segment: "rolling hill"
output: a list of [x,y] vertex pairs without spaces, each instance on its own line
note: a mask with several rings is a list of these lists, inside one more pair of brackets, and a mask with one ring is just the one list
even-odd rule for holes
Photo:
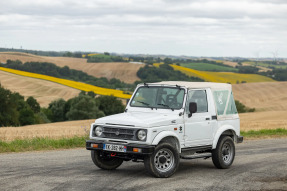
[[287,82],[261,82],[259,83],[251,83],[237,84],[233,84],[232,86],[234,93],[235,99],[239,100],[241,102],[245,105],[249,107],[256,108],[257,111],[287,111]]
[[175,70],[181,71],[181,72],[193,77],[197,77],[205,80],[206,81],[215,82],[228,83],[235,84],[238,82],[240,83],[244,81],[245,82],[275,82],[273,79],[263,76],[255,74],[244,74],[229,72],[213,72],[201,71],[183,67],[181,66],[175,65],[171,65],[174,69]]
[[72,69],[80,70],[90,75],[97,77],[105,77],[109,79],[116,78],[124,82],[128,83],[132,83],[140,79],[138,78],[136,74],[139,69],[144,66],[140,64],[126,63],[122,62],[104,63],[87,63],[87,58],[81,58],[59,57],[53,57],[39,56],[30,54],[14,52],[0,52],[0,61],[5,63],[8,59],[13,60],[19,60],[23,62],[50,62],[62,67],[67,66]]
[[27,77],[21,76],[14,74],[2,71],[0,71],[0,82],[2,86],[14,92],[17,92],[26,97],[32,96],[37,99],[37,100],[42,107],[46,107],[52,101],[61,98],[67,100],[76,96],[80,93],[80,90],[79,90],[69,87],[55,83],[43,80]]
[[57,83],[70,87],[83,91],[88,92],[92,91],[93,92],[96,94],[103,95],[112,95],[119,98],[128,99],[132,96],[128,94],[125,94],[122,90],[118,90],[105,88],[99,87],[81,82],[74,81],[60,78],[53,77],[41,74],[34,73],[17,70],[3,67],[0,67],[0,70],[3,71],[23,76],[39,79],[45,80]]

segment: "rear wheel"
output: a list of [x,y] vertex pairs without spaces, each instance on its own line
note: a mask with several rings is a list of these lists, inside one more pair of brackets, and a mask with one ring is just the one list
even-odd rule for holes
[[147,170],[150,174],[156,177],[165,178],[169,177],[173,175],[177,169],[179,164],[179,155],[177,150],[172,144],[168,143],[160,143],[156,148],[153,154],[145,158],[144,163]]
[[235,146],[232,138],[228,136],[224,136],[220,138],[217,144],[217,148],[212,151],[212,159],[213,163],[217,168],[221,169],[225,169],[229,168],[232,164],[234,160],[235,154]]
[[106,155],[101,151],[96,151],[92,150],[91,153],[91,157],[95,165],[100,168],[106,170],[112,170],[117,168],[123,163],[123,159],[118,158],[114,157],[109,157]]

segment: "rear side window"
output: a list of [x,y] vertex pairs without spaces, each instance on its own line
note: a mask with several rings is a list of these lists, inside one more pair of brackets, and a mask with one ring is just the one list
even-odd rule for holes
[[[217,114],[220,115],[226,115],[237,114],[237,111],[233,96],[232,92],[231,92],[227,90],[222,90],[218,91],[214,91],[213,94],[216,105],[217,110]],[[225,111],[226,108],[226,113],[224,113]]]
[[226,112],[226,115],[237,114],[238,113],[237,110],[234,99],[233,95],[232,91],[230,97]]

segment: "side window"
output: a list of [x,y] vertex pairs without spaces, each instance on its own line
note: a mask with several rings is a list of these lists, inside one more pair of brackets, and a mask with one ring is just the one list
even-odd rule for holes
[[219,91],[215,91],[213,92],[215,103],[216,101],[217,113],[219,115],[224,115],[224,111],[226,106],[229,93],[229,91],[227,90],[217,90]]
[[235,102],[233,97],[233,93],[231,91],[231,93],[227,109],[226,114],[227,115],[237,114],[238,113],[236,107]]
[[189,103],[191,102],[195,102],[197,105],[197,112],[195,113],[201,113],[208,112],[208,105],[206,91],[204,90],[191,90],[188,92],[188,96],[186,108],[186,112],[189,113]]

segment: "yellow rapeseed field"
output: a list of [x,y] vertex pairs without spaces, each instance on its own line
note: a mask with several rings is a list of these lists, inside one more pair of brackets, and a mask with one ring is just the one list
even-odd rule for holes
[[244,81],[249,83],[252,82],[273,82],[274,80],[270,78],[263,76],[255,74],[244,74],[229,72],[214,72],[200,71],[175,65],[171,65],[174,69],[182,72],[189,76],[197,77],[206,80],[204,81],[214,82],[218,82],[235,84],[235,83]]
[[88,54],[88,56],[93,56],[100,55],[102,54],[96,53],[92,54]]
[[131,95],[125,94],[121,90],[117,90],[105,88],[103,88],[79,82],[58,78],[45,75],[27,72],[17,70],[1,67],[0,66],[0,70],[11,73],[23,76],[35,78],[45,80],[50,81],[64,85],[87,92],[92,91],[97,94],[102,95],[112,95],[119,98],[128,99],[132,96]]

